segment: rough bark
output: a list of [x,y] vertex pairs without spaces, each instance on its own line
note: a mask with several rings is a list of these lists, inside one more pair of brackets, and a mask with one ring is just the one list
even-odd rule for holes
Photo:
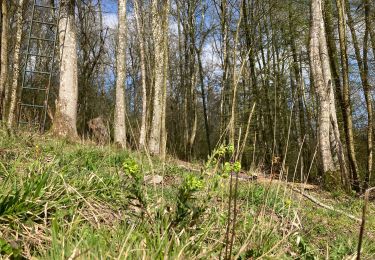
[[208,120],[207,104],[205,91],[204,80],[203,68],[201,58],[201,49],[196,49],[198,62],[199,76],[201,89],[201,93],[203,109],[204,120],[206,137],[206,138],[208,149],[209,156],[211,153],[211,149],[210,130]]
[[126,120],[125,93],[126,71],[126,26],[126,0],[118,0],[119,23],[118,28],[117,57],[117,66],[116,93],[114,127],[114,142],[120,146],[124,148],[126,147]]
[[[364,38],[364,44],[363,57],[362,57],[356,32],[354,23],[353,18],[351,14],[349,1],[345,0],[345,5],[346,7],[348,20],[347,23],[351,32],[352,38],[352,43],[354,48],[356,60],[357,60],[361,81],[365,96],[366,102],[366,106],[368,115],[367,144],[368,155],[367,166],[367,172],[366,176],[370,176],[372,169],[372,157],[373,151],[372,144],[373,132],[372,127],[373,121],[372,123],[373,118],[372,111],[372,104],[369,85],[367,63],[367,46],[368,32],[368,26],[366,25],[365,34],[367,34]],[[368,17],[367,19],[367,25],[369,24]],[[364,60],[366,57],[366,63]],[[368,5],[364,5],[368,7]]]
[[77,112],[78,90],[77,56],[77,46],[76,31],[74,10],[75,8],[75,0],[64,0],[60,2],[61,14],[61,18],[58,25],[59,29],[60,55],[60,78],[59,95],[56,107],[56,111],[53,124],[53,133],[58,136],[73,138],[73,139],[78,137],[76,124],[77,122]]
[[139,146],[142,150],[146,145],[147,121],[147,93],[146,70],[145,49],[144,32],[144,28],[142,17],[141,6],[138,0],[134,0],[135,13],[136,23],[138,34],[139,41],[141,70],[142,90],[142,115],[140,132],[139,141]]
[[21,45],[22,27],[23,20],[22,13],[24,1],[20,0],[17,7],[16,14],[16,35],[14,51],[13,62],[13,69],[12,82],[10,92],[10,105],[7,124],[8,128],[11,129],[13,125],[16,112],[17,96],[18,83],[18,79],[20,71],[20,49]]
[[334,151],[338,158],[341,171],[341,180],[344,187],[348,188],[348,179],[345,158],[340,138],[340,134],[338,125],[333,86],[333,81],[330,64],[328,56],[328,51],[325,28],[322,9],[322,0],[313,0],[311,3],[311,17],[310,48],[311,69],[315,88],[318,95],[319,103],[318,136],[319,144],[319,148],[324,174],[331,174],[336,172],[336,168],[332,151]]
[[1,20],[2,18],[1,25],[1,57],[0,86],[0,120],[2,120],[5,116],[5,112],[7,97],[7,93],[6,89],[7,89],[8,66],[8,18],[9,20],[8,13],[7,1],[2,1],[1,12]]
[[372,48],[373,55],[375,58],[375,3],[374,3],[367,8],[369,8],[368,12],[370,13],[368,23],[370,37]]
[[353,181],[353,188],[358,191],[359,187],[358,176],[358,168],[354,144],[353,130],[352,115],[351,103],[350,99],[349,78],[349,67],[347,49],[347,41],[346,28],[345,17],[346,15],[345,4],[343,0],[336,0],[337,7],[339,20],[339,33],[341,61],[343,82],[342,87],[342,106],[343,118],[345,134],[346,144],[350,167],[352,175]]
[[365,23],[366,25],[363,46],[363,72],[365,79],[364,91],[367,110],[368,115],[367,138],[367,150],[368,154],[367,167],[367,172],[365,176],[364,189],[368,188],[371,177],[373,166],[373,112],[371,91],[371,87],[367,78],[369,68],[368,67],[368,50],[369,30],[371,30],[370,11],[370,4],[368,0],[363,1],[365,8]]
[[162,155],[166,140],[165,128],[165,122],[163,114],[165,114],[166,86],[166,73],[167,65],[166,44],[165,42],[167,38],[165,35],[167,33],[165,24],[167,23],[168,15],[168,9],[169,2],[164,4],[163,12],[159,12],[159,0],[153,0],[152,5],[152,33],[154,40],[154,50],[155,56],[154,73],[155,77],[154,88],[153,108],[151,130],[149,144],[150,153],[156,155]]
[[323,75],[320,48],[320,32],[319,28],[322,24],[322,20],[321,0],[312,0],[311,5],[311,19],[312,17],[310,36],[310,55],[311,69],[314,86],[318,95],[319,100],[318,131],[319,150],[324,173],[336,170],[333,160],[330,143],[330,93],[331,88],[330,87],[331,82],[327,82]]

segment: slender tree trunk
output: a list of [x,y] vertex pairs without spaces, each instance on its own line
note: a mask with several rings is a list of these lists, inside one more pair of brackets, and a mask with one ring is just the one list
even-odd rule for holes
[[[232,84],[233,84],[232,94],[230,123],[229,132],[229,143],[234,145],[235,141],[235,137],[236,119],[237,97],[238,84],[238,80],[237,79],[242,75],[237,75],[236,61],[237,53],[237,46],[240,28],[243,13],[243,9],[241,6],[240,10],[240,14],[239,19],[237,25],[236,32],[234,40],[233,53],[232,72],[233,78]],[[241,70],[240,73],[242,72]]]
[[228,125],[227,119],[229,115],[230,102],[228,96],[230,92],[229,83],[229,51],[228,22],[229,18],[228,15],[228,11],[227,0],[222,0],[220,3],[220,8],[221,12],[220,17],[221,22],[222,46],[222,52],[223,62],[222,66],[223,72],[222,78],[221,105],[220,103],[221,111],[221,131],[225,131]]
[[118,42],[117,51],[117,65],[116,94],[115,114],[114,123],[114,142],[124,148],[126,147],[126,117],[125,96],[126,74],[126,26],[126,0],[119,0],[118,4],[119,20]]
[[[368,159],[367,172],[366,176],[370,176],[372,169],[372,162],[373,150],[372,146],[373,132],[372,128],[373,122],[372,102],[370,93],[368,75],[367,62],[367,51],[368,27],[366,25],[364,41],[363,58],[361,55],[359,44],[352,15],[351,14],[350,4],[348,0],[345,0],[346,7],[348,20],[347,23],[351,32],[353,45],[358,66],[360,72],[360,76],[362,85],[364,91],[368,116],[368,126],[367,133],[368,141],[367,139]],[[367,15],[367,24],[368,26],[369,19]],[[365,4],[365,8],[369,8],[367,4]],[[366,63],[364,60],[366,57]]]
[[[348,177],[345,156],[343,151],[343,147],[341,142],[340,133],[338,125],[337,115],[333,87],[333,81],[328,54],[328,50],[324,22],[323,17],[323,13],[324,12],[320,11],[320,17],[319,36],[320,53],[321,57],[322,65],[323,77],[326,84],[330,90],[329,89],[330,109],[330,118],[332,126],[331,131],[333,131],[334,138],[336,150],[335,151],[338,157],[342,180],[345,188],[349,188]],[[321,9],[322,4],[321,2],[320,7]]]
[[[364,189],[367,189],[369,185],[371,179],[373,159],[373,112],[372,101],[371,88],[369,83],[367,79],[368,71],[368,46],[369,30],[371,29],[370,12],[370,5],[369,0],[363,0],[365,8],[365,22],[366,26],[363,44],[363,63],[364,61],[363,73],[366,78],[366,85],[364,85],[364,90],[367,109],[368,116],[367,137],[367,147],[368,153],[367,168],[367,172],[365,178]],[[375,55],[375,51],[373,54]]]
[[162,98],[161,133],[161,146],[160,153],[162,158],[165,159],[167,151],[167,139],[166,116],[167,110],[167,92],[169,65],[169,49],[168,45],[169,41],[169,15],[170,1],[168,0],[164,2],[163,15],[163,25],[162,29],[163,39],[164,62],[163,67],[163,87]]
[[164,7],[162,12],[159,12],[159,0],[152,0],[152,22],[153,28],[152,32],[155,46],[154,47],[155,59],[154,72],[155,78],[154,89],[153,108],[151,129],[149,145],[149,149],[152,154],[163,156],[163,151],[165,144],[161,143],[166,141],[165,122],[165,118],[166,84],[167,84],[166,77],[167,68],[166,43],[167,37],[165,36],[167,27],[165,24],[167,23],[168,16],[169,4],[164,3]]
[[56,135],[64,137],[76,138],[78,137],[76,124],[77,122],[77,112],[78,90],[77,56],[77,43],[76,34],[75,17],[74,13],[75,9],[75,0],[63,0],[60,2],[61,14],[61,18],[59,22],[59,31],[60,53],[61,60],[60,69],[60,79],[59,96],[56,108],[56,113],[54,117],[53,127],[53,131]]
[[9,27],[8,21],[9,17],[8,16],[8,10],[7,1],[2,0],[1,11],[1,47],[1,60],[0,83],[0,120],[2,120],[5,116],[5,111],[7,103],[7,96],[8,90],[7,92],[8,86],[7,88],[8,70],[8,25]]
[[139,145],[142,150],[146,145],[147,122],[147,93],[146,70],[145,50],[144,31],[144,26],[142,16],[141,6],[138,0],[134,1],[135,10],[135,14],[138,34],[140,47],[140,57],[141,67],[142,89],[142,114],[140,134],[139,141]]
[[368,13],[369,12],[370,13],[369,16],[368,25],[367,25],[369,30],[370,38],[372,47],[373,57],[375,57],[375,5],[374,3],[368,7],[369,9]]
[[353,130],[352,115],[350,98],[349,79],[349,67],[347,49],[346,22],[345,21],[346,13],[345,8],[345,4],[343,0],[336,0],[337,7],[339,19],[339,31],[340,47],[341,59],[343,83],[342,92],[342,105],[344,126],[347,150],[351,170],[353,179],[353,186],[354,190],[359,191],[358,171],[358,167],[356,157],[354,143]]
[[210,132],[208,120],[207,106],[206,101],[206,97],[204,83],[204,77],[202,64],[201,57],[201,50],[196,49],[198,62],[199,75],[201,88],[201,92],[203,107],[204,121],[205,127],[206,139],[208,148],[209,156],[211,153],[211,147]]
[[17,7],[16,14],[16,35],[14,51],[13,62],[13,70],[11,90],[10,95],[11,93],[10,100],[10,105],[7,124],[8,128],[11,129],[13,125],[16,112],[17,96],[18,83],[18,79],[20,72],[20,49],[21,45],[22,27],[23,20],[22,13],[24,1],[20,0]]

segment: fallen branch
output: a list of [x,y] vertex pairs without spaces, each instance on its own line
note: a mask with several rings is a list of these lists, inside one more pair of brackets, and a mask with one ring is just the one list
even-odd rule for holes
[[355,221],[360,223],[361,221],[361,219],[356,217],[356,216],[349,214],[341,210],[333,208],[333,207],[323,203],[319,201],[314,197],[299,190],[294,188],[292,188],[293,191],[298,193],[313,202],[319,206],[328,210],[330,210],[345,216]]

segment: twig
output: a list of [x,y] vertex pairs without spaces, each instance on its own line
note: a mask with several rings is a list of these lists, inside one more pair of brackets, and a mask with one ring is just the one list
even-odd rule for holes
[[356,217],[356,216],[349,214],[341,210],[333,208],[334,207],[325,204],[319,201],[314,197],[303,192],[297,189],[293,188],[292,189],[293,191],[298,193],[305,197],[316,204],[324,208],[335,212],[343,215],[357,222],[361,222],[361,219]]
[[360,229],[358,246],[357,253],[357,260],[360,260],[360,257],[362,244],[365,228],[365,223],[367,207],[368,202],[369,198],[369,195],[371,191],[375,190],[375,186],[371,188],[367,189],[365,193],[363,209],[362,216],[361,224]]

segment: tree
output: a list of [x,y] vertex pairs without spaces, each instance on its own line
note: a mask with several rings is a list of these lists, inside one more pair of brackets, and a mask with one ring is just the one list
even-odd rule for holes
[[140,132],[139,141],[139,145],[142,150],[146,145],[147,122],[147,93],[146,70],[145,48],[144,29],[144,25],[142,17],[142,13],[141,5],[139,0],[134,0],[135,13],[136,23],[138,35],[140,52],[141,71],[142,89],[142,115]]
[[60,52],[60,80],[59,93],[53,125],[53,131],[55,135],[65,137],[76,138],[78,137],[76,124],[77,122],[77,112],[78,90],[77,56],[77,47],[76,30],[74,10],[75,10],[75,0],[63,0],[60,2],[61,14],[61,18],[58,25],[59,32]]
[[168,25],[169,1],[167,1],[162,5],[159,0],[152,0],[152,33],[154,41],[155,58],[154,71],[155,82],[154,85],[153,108],[151,130],[149,145],[149,149],[152,154],[165,156],[166,138],[165,120],[166,106],[166,92],[167,82],[168,60],[167,53]]
[[353,188],[359,192],[358,172],[358,168],[354,144],[353,130],[352,115],[351,103],[350,99],[349,78],[349,67],[347,49],[347,42],[345,17],[346,15],[345,4],[344,0],[336,0],[336,4],[338,12],[339,22],[339,32],[340,48],[343,84],[342,85],[342,105],[344,126],[346,142],[348,156],[349,158],[349,163],[351,170],[353,178]]
[[118,40],[117,47],[117,68],[116,91],[115,118],[114,119],[114,141],[122,147],[126,147],[126,123],[125,119],[126,114],[125,103],[125,91],[124,86],[126,79],[126,0],[119,0],[118,4],[119,20]]
[[[319,149],[324,174],[333,174],[337,171],[332,152],[332,148],[335,148],[340,160],[340,167],[345,169],[345,161],[340,140],[340,135],[338,129],[332,81],[331,70],[328,58],[328,51],[322,9],[322,0],[312,0],[311,5],[311,14],[310,43],[310,52],[311,68],[314,86],[315,86],[319,101],[318,135]],[[345,184],[348,185],[345,170],[343,170],[342,177]],[[331,141],[333,144],[331,147]]]
[[5,116],[5,112],[7,97],[7,89],[8,69],[8,25],[9,27],[8,21],[9,17],[8,16],[8,10],[7,1],[2,1],[1,10],[1,56],[0,85],[0,120],[4,118]]
[[[373,166],[373,110],[372,101],[373,103],[371,92],[371,88],[367,78],[369,68],[367,58],[368,60],[368,44],[369,36],[371,30],[370,9],[370,4],[368,0],[362,0],[365,8],[365,30],[363,44],[363,72],[362,72],[364,80],[364,91],[368,117],[367,132],[367,150],[368,154],[367,167],[367,172],[365,176],[365,180],[364,187],[366,190],[369,186],[369,180],[370,182]],[[373,41],[373,51],[374,49],[373,55],[375,55],[375,44]]]
[[23,19],[22,14],[24,2],[25,1],[21,0],[18,3],[16,13],[16,38],[15,42],[13,60],[14,64],[13,69],[12,82],[10,90],[10,105],[7,124],[8,128],[11,129],[13,125],[16,112],[17,96],[18,83],[18,79],[20,71],[20,50],[21,46],[22,28]]

